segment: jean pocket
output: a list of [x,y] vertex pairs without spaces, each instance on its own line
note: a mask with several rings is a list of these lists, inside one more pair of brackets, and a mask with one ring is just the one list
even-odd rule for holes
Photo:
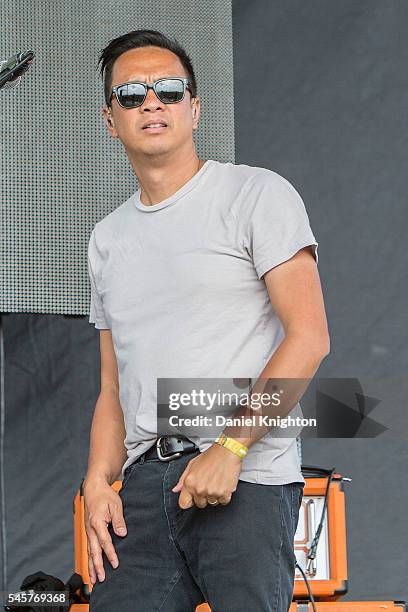
[[299,492],[299,511],[300,509],[302,504],[304,493],[304,484],[300,483]]
[[293,532],[295,533],[297,528],[299,517],[300,510],[302,503],[304,486],[303,483],[299,483],[295,482],[297,483],[292,483],[292,510]]
[[138,463],[139,462],[135,461],[133,463],[126,467],[123,477],[122,482],[121,489],[119,490],[123,490],[126,485],[129,481],[134,471],[135,467]]

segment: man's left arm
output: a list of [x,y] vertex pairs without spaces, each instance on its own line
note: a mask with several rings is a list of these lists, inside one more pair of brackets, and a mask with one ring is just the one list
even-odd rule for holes
[[[272,306],[283,326],[285,337],[265,366],[253,388],[252,393],[265,393],[269,379],[295,379],[300,382],[291,386],[291,394],[286,399],[286,407],[281,406],[279,416],[285,416],[299,400],[305,390],[305,384],[300,381],[311,380],[323,359],[330,351],[329,335],[322,291],[318,270],[311,245],[299,250],[294,256],[269,270],[263,276]],[[194,504],[202,508],[206,506],[208,498],[214,498],[224,505],[229,502],[238,482],[242,459],[228,449],[214,443],[205,451],[189,462],[173,491],[180,492],[179,501],[180,508],[188,508]],[[247,430],[230,426],[224,429],[224,434],[239,441],[248,448],[267,433],[270,428],[265,426],[252,427]],[[239,409],[237,414],[250,416],[254,413],[250,405]]]

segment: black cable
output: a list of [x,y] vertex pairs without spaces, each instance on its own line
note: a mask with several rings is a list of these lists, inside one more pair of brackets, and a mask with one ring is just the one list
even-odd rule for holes
[[296,563],[297,567],[300,571],[305,581],[309,596],[309,598],[313,608],[313,611],[316,612],[316,610],[315,601],[310,587],[309,582],[303,570],[297,562]]
[[327,507],[329,490],[331,481],[332,481],[335,468],[330,469],[332,470],[327,470],[323,468],[317,468],[315,470],[328,475],[325,493],[322,511],[319,523],[315,534],[311,544],[307,558],[309,561],[313,561],[315,559],[317,552],[317,548],[322,530],[326,511]]

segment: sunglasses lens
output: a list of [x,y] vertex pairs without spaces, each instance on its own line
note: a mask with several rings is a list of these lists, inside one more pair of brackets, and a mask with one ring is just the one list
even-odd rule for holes
[[178,79],[163,79],[157,83],[156,88],[157,94],[161,101],[166,104],[178,102],[182,100],[184,93],[184,84],[182,80]]
[[145,96],[145,90],[144,86],[138,83],[132,83],[126,84],[118,88],[117,93],[119,102],[123,107],[128,108],[133,108],[139,106],[143,103]]

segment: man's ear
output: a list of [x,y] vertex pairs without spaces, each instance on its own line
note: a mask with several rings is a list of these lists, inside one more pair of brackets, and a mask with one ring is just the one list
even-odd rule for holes
[[102,109],[102,113],[104,117],[106,127],[113,138],[117,138],[118,136],[115,126],[113,116],[112,118],[111,108],[106,107],[105,105]]
[[193,129],[197,129],[198,127],[198,123],[200,112],[200,100],[198,96],[195,98],[193,98],[192,112],[193,124]]

